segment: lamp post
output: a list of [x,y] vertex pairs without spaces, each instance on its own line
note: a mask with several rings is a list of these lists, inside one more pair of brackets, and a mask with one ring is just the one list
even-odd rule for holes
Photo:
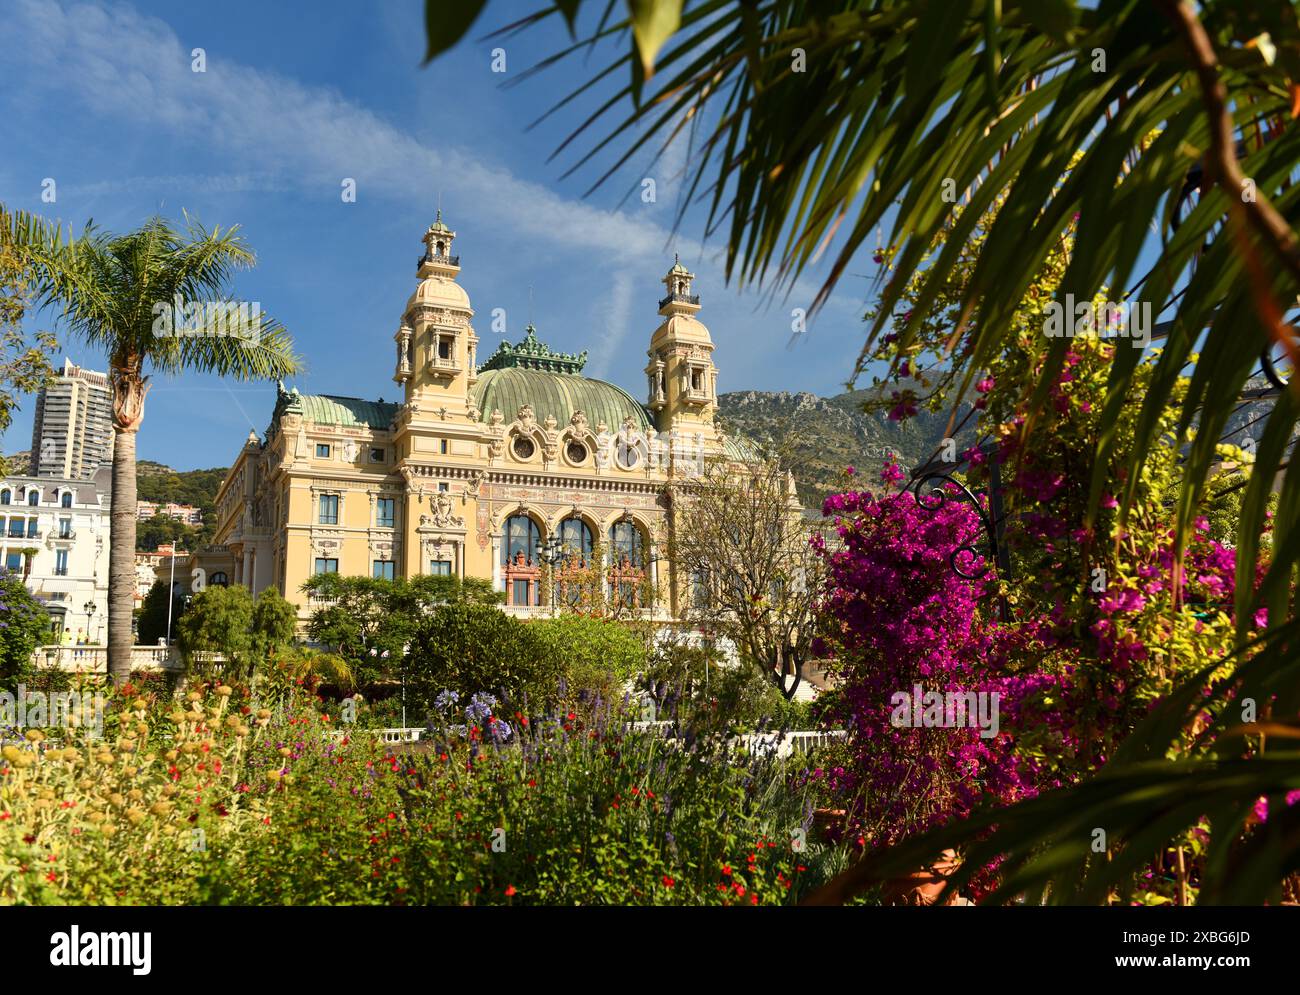
[[533,550],[539,562],[545,562],[551,571],[550,595],[552,614],[555,615],[556,599],[554,565],[565,556],[565,546],[558,536],[552,535],[543,543],[540,539]]
[[90,645],[92,636],[92,619],[95,613],[96,606],[93,600],[87,602],[82,606],[87,616],[87,621],[86,634],[87,644]]

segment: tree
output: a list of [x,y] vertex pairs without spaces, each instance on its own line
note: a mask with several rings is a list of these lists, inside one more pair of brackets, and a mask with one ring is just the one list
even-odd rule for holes
[[309,638],[330,647],[351,664],[354,678],[361,687],[392,675],[421,619],[441,604],[499,604],[504,596],[492,589],[490,580],[428,575],[392,580],[327,573],[311,576],[301,588],[318,605],[306,627]]
[[126,681],[130,670],[137,520],[136,435],[142,421],[151,370],[173,375],[189,371],[212,373],[240,380],[278,379],[299,369],[287,331],[256,304],[232,300],[229,287],[234,271],[252,266],[256,258],[236,229],[207,229],[189,217],[183,231],[161,216],[149,219],[138,231],[116,236],[88,227],[82,236],[65,242],[61,231],[34,217],[18,214],[5,217],[5,238],[18,247],[32,273],[33,300],[59,308],[61,319],[77,338],[108,353],[113,395],[114,452],[110,538],[108,658],[110,674],[117,685]]
[[28,591],[20,579],[0,567],[0,617],[4,624],[0,625],[0,684],[8,684],[28,667],[35,649],[50,632],[50,619],[45,610]]
[[788,699],[794,696],[812,653],[824,565],[810,543],[818,528],[802,514],[790,471],[778,456],[741,466],[723,458],[706,461],[699,475],[675,486],[672,496],[674,564],[689,588],[678,611],[696,626],[734,643],[746,661],[759,667]]
[[[41,387],[50,373],[49,359],[56,345],[54,337],[42,331],[29,343],[21,327],[29,295],[29,277],[23,257],[7,234],[10,230],[10,217],[0,204],[0,435],[10,424],[13,410],[17,407],[17,394],[35,391]],[[0,473],[4,472],[4,460],[0,455]]]
[[195,595],[184,615],[175,623],[182,655],[188,669],[192,669],[199,653],[221,654],[225,659],[222,675],[225,680],[250,680],[272,655],[287,648],[295,638],[296,608],[271,588],[265,589],[255,601],[250,591],[242,585],[225,586],[217,585],[209,587]]
[[166,581],[158,580],[151,587],[143,600],[137,621],[137,637],[140,645],[156,645],[158,641],[167,638],[169,619],[174,627],[182,612],[183,604],[180,598],[169,597],[170,586]]

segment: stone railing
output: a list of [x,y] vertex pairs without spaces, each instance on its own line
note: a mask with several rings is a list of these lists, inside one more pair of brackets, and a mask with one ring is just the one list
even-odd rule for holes
[[[80,673],[107,673],[108,650],[106,646],[51,645],[37,647],[32,656],[32,664],[39,669],[56,669],[67,672]],[[175,647],[157,646],[133,646],[130,666],[133,671],[177,672],[183,669],[183,663]],[[218,654],[200,654],[195,657],[219,671],[224,661]]]

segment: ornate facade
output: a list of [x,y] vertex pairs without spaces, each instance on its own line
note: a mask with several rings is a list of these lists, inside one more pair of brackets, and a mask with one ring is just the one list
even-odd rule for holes
[[659,322],[649,339],[645,404],[618,386],[582,375],[586,355],[556,353],[539,340],[531,324],[522,343],[503,345],[481,362],[470,297],[457,281],[462,268],[451,248],[456,237],[439,215],[425,234],[415,288],[401,314],[394,340],[398,402],[301,393],[280,386],[270,426],[262,439],[250,433],[218,495],[217,546],[198,555],[194,565],[223,571],[256,591],[272,585],[310,614],[300,585],[317,571],[409,578],[425,572],[491,579],[513,612],[546,611],[540,546],[562,550],[558,570],[590,565],[610,596],[657,617],[674,617],[687,578],[677,577],[667,556],[671,543],[670,483],[711,454],[744,459],[740,446],[723,438],[716,425],[717,374],[709,330],[696,318],[701,305],[692,290],[693,275],[677,262],[663,279],[668,292],[658,303]]

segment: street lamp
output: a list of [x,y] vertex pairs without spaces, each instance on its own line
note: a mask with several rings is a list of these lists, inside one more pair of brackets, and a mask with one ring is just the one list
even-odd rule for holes
[[556,535],[551,535],[544,543],[539,540],[534,549],[535,556],[539,562],[544,562],[551,570],[551,579],[550,588],[552,615],[555,615],[556,599],[556,587],[554,565],[562,559],[566,553],[565,543]]
[[88,601],[82,606],[87,616],[86,640],[88,645],[91,644],[92,621],[96,608],[94,601]]

